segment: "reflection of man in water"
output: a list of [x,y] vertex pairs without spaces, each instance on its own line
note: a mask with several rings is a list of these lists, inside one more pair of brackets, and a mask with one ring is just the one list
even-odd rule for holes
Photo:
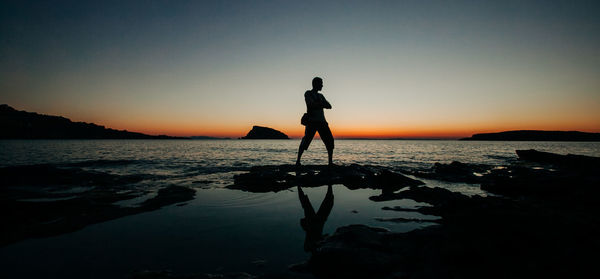
[[301,226],[306,233],[304,248],[306,252],[312,252],[315,248],[317,242],[322,238],[324,225],[332,209],[334,198],[332,190],[332,186],[331,183],[328,187],[325,197],[316,213],[313,208],[307,195],[302,190],[300,186],[297,187],[300,201],[303,208],[305,217],[300,220]]
[[328,164],[332,166],[332,157],[334,146],[334,140],[331,131],[325,118],[323,109],[332,109],[331,105],[319,91],[323,88],[323,80],[316,76],[312,81],[312,90],[306,91],[304,95],[307,108],[308,122],[305,128],[305,134],[300,144],[296,165],[300,165],[300,160],[304,150],[307,150],[316,132],[318,131],[321,138],[325,144],[328,154]]

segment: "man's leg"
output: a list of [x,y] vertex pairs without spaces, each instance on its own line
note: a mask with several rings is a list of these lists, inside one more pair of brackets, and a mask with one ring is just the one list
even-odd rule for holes
[[305,128],[305,134],[301,141],[298,152],[297,161],[296,160],[296,165],[300,165],[300,163],[301,157],[305,149],[306,150],[307,150],[316,132],[316,129],[312,126],[307,125]]
[[323,126],[319,127],[319,134],[325,145],[328,153],[328,163],[329,165],[333,165],[332,158],[334,146],[334,139],[331,132],[330,128],[329,128],[328,124],[324,124]]

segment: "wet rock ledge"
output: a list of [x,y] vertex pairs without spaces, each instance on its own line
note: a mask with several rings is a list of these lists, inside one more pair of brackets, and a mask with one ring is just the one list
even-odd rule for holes
[[[443,180],[481,183],[483,189],[488,189],[500,195],[486,197],[476,196],[470,197],[444,189],[413,185],[406,190],[394,193],[394,198],[406,198],[429,203],[432,207],[409,209],[385,206],[384,210],[413,211],[441,216],[440,224],[404,233],[395,233],[362,225],[354,225],[338,228],[334,234],[324,239],[306,263],[298,265],[296,269],[310,272],[321,278],[552,278],[598,277],[599,273],[593,255],[600,247],[600,220],[597,216],[600,206],[598,202],[600,169],[599,158],[574,155],[563,155],[530,150],[517,152],[519,161],[503,167],[462,164],[457,162],[449,164],[437,164],[430,169],[416,174],[431,178],[438,177]],[[477,173],[482,175],[472,176],[468,174]]]
[[0,231],[0,246],[31,238],[53,236],[75,231],[89,225],[115,219],[126,216],[154,210],[169,205],[192,200],[195,195],[195,190],[175,185],[166,185],[159,189],[154,196],[132,207],[122,207],[115,203],[151,194],[145,190],[136,188],[134,184],[141,181],[155,179],[152,175],[119,175],[101,172],[85,170],[77,167],[61,167],[53,165],[29,165],[0,168],[0,177],[2,177],[2,186],[0,186],[0,210],[2,218],[3,227]]
[[[439,216],[438,224],[405,233],[395,233],[383,229],[357,225],[343,226],[317,244],[317,248],[306,262],[294,265],[290,268],[295,272],[320,278],[578,278],[595,278],[600,276],[594,255],[600,250],[600,219],[597,214],[600,210],[597,200],[600,193],[600,158],[576,155],[564,155],[529,150],[516,152],[520,159],[506,165],[498,166],[454,162],[447,164],[437,163],[428,169],[414,170],[392,169],[374,166],[347,165],[343,166],[305,166],[298,168],[292,165],[254,167],[247,173],[237,175],[229,188],[255,192],[281,191],[297,185],[307,187],[331,184],[342,184],[351,189],[362,188],[381,189],[383,194],[369,198],[374,201],[409,199],[430,204],[431,206],[414,208],[384,207],[383,210],[410,211]],[[435,180],[477,184],[492,196],[468,196],[441,188],[432,188],[403,174]],[[398,218],[398,223],[415,221]]]
[[314,165],[297,166],[291,165],[256,166],[251,168],[249,172],[234,176],[234,184],[227,188],[242,190],[250,192],[276,192],[288,189],[295,186],[310,187],[314,187],[332,184],[342,184],[351,189],[367,188],[374,189],[381,189],[385,193],[391,193],[406,187],[411,186],[424,185],[422,181],[416,180],[384,167],[352,164],[350,165],[336,165],[332,166]]

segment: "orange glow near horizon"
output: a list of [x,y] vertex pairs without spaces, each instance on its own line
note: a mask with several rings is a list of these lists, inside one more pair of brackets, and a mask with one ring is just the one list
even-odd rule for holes
[[[370,138],[377,139],[381,138],[450,139],[469,137],[474,134],[499,132],[513,130],[533,130],[578,131],[600,133],[600,120],[588,115],[572,116],[576,113],[556,113],[559,117],[548,118],[524,117],[520,118],[502,117],[491,118],[482,117],[470,119],[466,117],[459,117],[455,120],[445,119],[410,119],[396,124],[388,119],[401,119],[402,115],[377,121],[381,116],[372,113],[370,118],[359,123],[355,120],[331,112],[333,117],[328,117],[330,127],[335,138]],[[70,109],[63,107],[55,107],[50,111],[39,108],[19,104],[15,109],[51,115],[58,115],[66,117],[75,122],[84,122],[93,123],[117,130],[124,130],[152,135],[163,135],[187,137],[192,136],[202,136],[238,138],[246,135],[253,125],[269,127],[280,131],[292,138],[301,138],[304,133],[304,129],[295,118],[296,113],[282,113],[281,121],[269,120],[275,117],[267,117],[261,120],[242,120],[217,116],[221,121],[215,121],[205,116],[189,117],[194,113],[184,111],[177,114],[162,115],[154,113],[150,114],[143,111],[135,111],[125,115],[107,114],[107,109],[102,109],[90,114],[90,110],[64,113]],[[372,122],[379,125],[368,125]]]
[[[468,137],[474,134],[483,133],[489,133],[513,130],[552,130],[594,132],[600,132],[600,129],[595,129],[592,127],[581,126],[577,127],[566,127],[546,125],[533,125],[529,126],[519,125],[497,125],[497,128],[471,127],[458,126],[452,127],[437,127],[433,126],[425,127],[412,127],[403,129],[363,127],[343,127],[337,128],[333,125],[330,125],[335,138],[341,139],[346,138],[361,138],[384,139],[388,138],[425,139],[454,139]],[[163,135],[187,137],[192,136],[205,136],[235,138],[245,136],[252,127],[252,125],[233,125],[225,127],[205,127],[199,128],[198,125],[189,125],[175,126],[171,125],[163,126],[158,126],[144,125],[137,127],[129,127],[117,125],[112,127],[108,124],[107,126],[115,129],[133,131],[153,135]],[[280,131],[292,138],[301,138],[304,133],[304,127],[299,125],[295,127],[280,127],[264,125]]]

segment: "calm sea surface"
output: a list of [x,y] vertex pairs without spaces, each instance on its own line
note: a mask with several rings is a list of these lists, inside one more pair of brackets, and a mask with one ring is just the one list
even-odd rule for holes
[[[4,140],[0,144],[0,167],[39,164],[47,164],[68,168],[78,168],[119,175],[144,175],[148,177],[132,186],[153,189],[158,189],[170,185],[186,186],[196,190],[196,198],[183,206],[168,206],[161,209],[88,226],[78,231],[53,237],[26,240],[0,248],[0,278],[31,278],[35,277],[58,278],[126,278],[135,270],[170,270],[177,274],[241,271],[258,274],[286,269],[288,265],[306,260],[309,255],[303,250],[304,234],[299,221],[304,215],[295,189],[274,193],[250,193],[223,188],[233,183],[233,175],[249,170],[250,166],[288,164],[294,163],[300,140]],[[501,165],[517,160],[515,149],[533,149],[563,154],[567,153],[600,156],[600,143],[566,142],[488,142],[454,141],[337,140],[333,161],[338,164],[367,164],[409,169],[430,167],[435,162],[448,163],[452,161]],[[416,201],[404,200],[375,203],[367,198],[380,193],[373,190],[349,190],[341,185],[334,185],[334,206],[325,226],[324,233],[331,233],[341,226],[357,223],[388,228],[394,231],[407,231],[427,225],[427,223],[396,223],[375,220],[377,218],[435,218],[414,213],[380,210],[385,206],[417,206]],[[315,140],[303,158],[303,164],[326,164],[326,152],[323,143]],[[477,185],[446,183],[425,180],[428,186],[438,186],[469,194],[484,194]],[[304,189],[316,209],[325,195],[326,187]],[[122,206],[136,205],[141,199],[122,202]]]

